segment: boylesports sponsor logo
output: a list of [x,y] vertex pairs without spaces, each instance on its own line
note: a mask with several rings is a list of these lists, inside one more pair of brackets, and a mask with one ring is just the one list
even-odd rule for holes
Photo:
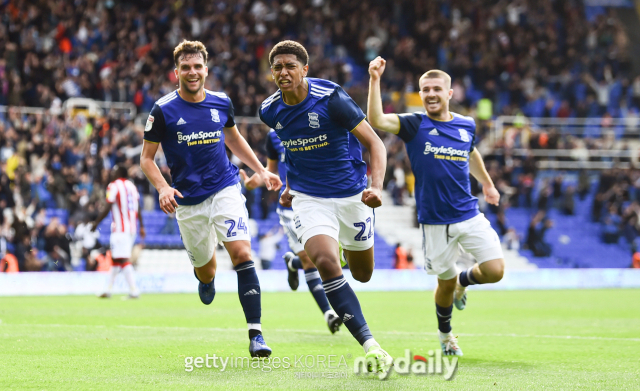
[[432,153],[436,155],[440,155],[459,156],[468,157],[469,152],[467,150],[463,150],[455,149],[451,147],[446,147],[442,146],[438,147],[432,146],[430,142],[426,142],[425,147],[424,154],[426,155]]
[[187,143],[198,140],[202,140],[215,139],[221,137],[222,132],[221,130],[213,132],[205,132],[201,131],[196,133],[186,134],[181,133],[177,131],[178,143],[187,142]]
[[328,138],[327,134],[323,134],[315,137],[294,139],[282,141],[282,145],[289,150],[293,152],[302,151],[306,151],[324,147],[330,144],[326,141]]
[[326,134],[315,137],[307,138],[301,138],[283,141],[282,140],[282,145],[286,148],[301,146],[303,147],[307,145],[325,141],[328,137]]

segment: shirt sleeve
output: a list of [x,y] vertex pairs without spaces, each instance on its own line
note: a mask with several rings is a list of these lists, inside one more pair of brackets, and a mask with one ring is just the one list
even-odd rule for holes
[[410,142],[415,136],[418,132],[422,119],[421,115],[417,113],[407,113],[405,114],[398,114],[399,119],[400,123],[400,129],[397,135],[406,143]]
[[117,195],[118,191],[117,192],[117,187],[114,183],[110,183],[107,188],[106,194],[106,198],[107,202],[111,204],[116,202]]
[[[279,154],[274,145],[273,144],[273,138],[269,133],[265,139],[265,147],[267,154],[268,159],[273,160],[279,161]],[[273,133],[273,130],[269,131]]]
[[471,152],[474,150],[476,143],[476,124],[474,120],[473,123],[473,129],[472,138],[471,140],[469,152]]
[[163,140],[166,130],[166,125],[164,116],[160,107],[155,103],[152,109],[147,120],[144,131],[144,140],[155,143],[159,143]]
[[228,116],[227,122],[225,123],[224,127],[226,127],[226,128],[235,126],[234,107],[230,99],[231,98],[227,98],[229,103]]
[[[263,109],[260,109],[258,112],[260,120],[269,127],[272,128],[274,128],[273,124],[269,121],[267,117],[263,115],[264,113],[263,114]],[[264,109],[265,111],[269,109],[267,108],[268,109]]]
[[360,108],[355,102],[341,87],[337,87],[335,92],[330,96],[328,104],[328,109],[330,117],[334,122],[350,131],[354,129],[364,120],[366,116]]

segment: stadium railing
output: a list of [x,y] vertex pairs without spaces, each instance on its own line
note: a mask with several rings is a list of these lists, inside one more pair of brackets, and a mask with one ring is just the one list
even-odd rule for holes
[[100,101],[84,98],[70,98],[63,103],[61,108],[57,109],[50,109],[39,107],[13,106],[0,105],[0,113],[8,113],[11,109],[23,114],[40,114],[45,115],[50,114],[54,115],[76,111],[85,111],[90,112],[91,116],[102,116],[107,113],[114,112],[123,114],[128,118],[133,119],[137,117],[137,108],[133,103],[127,102],[112,102]]
[[[532,156],[536,157],[538,168],[564,170],[590,169],[599,170],[615,168],[623,168],[640,167],[639,155],[638,151],[640,147],[640,118],[631,117],[625,118],[529,118],[522,116],[499,116],[493,123],[492,130],[488,139],[492,147],[498,144],[499,140],[509,137],[508,133],[513,130],[525,130],[534,134],[554,131],[562,137],[572,136],[578,139],[599,139],[606,140],[609,145],[609,149],[590,149],[585,146],[571,149],[534,149],[516,148],[509,151],[515,156]],[[494,154],[505,152],[502,148],[492,149]]]

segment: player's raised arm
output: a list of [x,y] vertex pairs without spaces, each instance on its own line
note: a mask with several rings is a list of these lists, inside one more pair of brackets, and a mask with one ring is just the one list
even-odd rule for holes
[[167,214],[175,212],[175,208],[179,206],[175,200],[175,196],[183,198],[182,194],[178,190],[173,188],[166,182],[154,160],[159,144],[144,140],[140,160],[140,165],[143,172],[159,193],[159,200],[161,209]]
[[380,130],[391,133],[396,134],[400,131],[400,120],[396,114],[385,114],[383,111],[381,96],[380,78],[385,69],[386,61],[379,56],[369,63],[369,70],[370,78],[368,98],[367,113],[368,120],[373,127]]
[[282,185],[280,178],[276,175],[266,170],[262,164],[258,159],[244,138],[239,132],[236,125],[224,128],[225,138],[225,142],[233,154],[235,154],[240,160],[246,164],[258,174],[259,174],[264,182],[267,189],[270,190],[276,191],[280,189]]
[[382,203],[382,197],[381,195],[387,160],[386,149],[382,141],[366,121],[362,121],[352,132],[355,137],[365,146],[370,153],[371,177],[371,188],[363,191],[362,202],[372,208],[380,207]]
[[469,156],[469,169],[471,174],[482,184],[483,192],[486,202],[498,206],[500,195],[486,169],[481,155],[475,147]]

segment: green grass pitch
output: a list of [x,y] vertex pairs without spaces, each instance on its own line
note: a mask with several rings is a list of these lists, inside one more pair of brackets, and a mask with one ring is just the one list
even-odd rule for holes
[[[283,358],[304,355],[344,355],[348,368],[281,368],[266,372],[252,368],[237,369],[194,368],[192,372],[185,372],[185,356],[248,356],[248,339],[242,311],[236,294],[218,294],[211,306],[202,306],[196,294],[145,295],[139,300],[122,300],[117,296],[109,300],[86,296],[48,297],[0,297],[0,389],[106,389],[110,390],[157,389],[281,390],[294,389],[324,390],[513,389],[640,389],[640,290],[486,291],[470,291],[467,310],[461,312],[454,309],[453,326],[465,355],[460,359],[457,375],[449,383],[439,376],[392,375],[385,382],[371,376],[353,374],[353,359],[363,355],[362,349],[344,327],[335,335],[330,334],[317,307],[308,292],[263,293],[263,327],[265,338],[276,356]],[[403,355],[405,349],[425,357],[430,349],[438,349],[432,292],[360,292],[359,296],[364,313],[376,339],[393,356]],[[348,371],[348,378],[302,378],[295,373]]]

